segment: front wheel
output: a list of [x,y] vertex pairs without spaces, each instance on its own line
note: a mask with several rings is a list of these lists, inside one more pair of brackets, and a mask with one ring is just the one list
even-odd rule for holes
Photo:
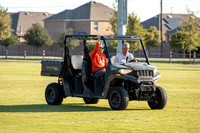
[[60,105],[62,103],[63,99],[63,93],[62,89],[60,85],[56,83],[52,83],[48,85],[45,91],[45,96],[46,102],[50,105]]
[[165,106],[167,102],[167,95],[165,91],[162,87],[157,86],[156,88],[155,97],[153,97],[152,101],[148,101],[148,104],[151,109],[163,109]]
[[87,104],[97,104],[99,101],[99,99],[95,98],[91,98],[83,97],[84,102]]
[[111,91],[110,89],[108,100],[109,100],[109,104],[111,108],[111,109],[116,110],[125,110],[127,108],[129,100],[128,94],[126,90],[124,88],[120,87],[113,87],[115,88],[111,88]]

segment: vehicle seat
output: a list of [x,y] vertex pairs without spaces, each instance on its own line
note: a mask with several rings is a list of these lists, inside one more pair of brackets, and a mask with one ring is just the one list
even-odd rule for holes
[[71,55],[71,59],[70,57],[71,61],[72,71],[77,74],[77,73],[81,73],[83,58],[83,56],[81,55]]

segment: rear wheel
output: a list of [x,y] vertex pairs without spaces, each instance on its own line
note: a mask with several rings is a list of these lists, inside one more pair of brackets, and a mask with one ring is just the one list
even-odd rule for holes
[[153,97],[152,101],[148,101],[148,104],[151,109],[163,109],[165,106],[167,102],[167,95],[165,91],[162,87],[157,86],[156,88],[156,92],[154,93],[156,93],[155,97]]
[[83,97],[84,102],[87,104],[97,104],[99,101],[99,99],[95,98],[89,98]]
[[120,87],[114,87],[113,89],[112,87],[109,93],[109,97],[108,98],[110,107],[114,110],[123,110],[127,108],[129,100],[128,94],[126,90],[124,88]]
[[60,85],[56,83],[52,83],[48,85],[45,92],[45,96],[46,102],[50,105],[60,105],[62,103],[63,99],[63,91]]

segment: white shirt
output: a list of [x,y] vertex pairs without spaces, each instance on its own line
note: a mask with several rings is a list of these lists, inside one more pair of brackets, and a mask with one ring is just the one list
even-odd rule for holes
[[116,57],[115,55],[114,63],[126,63],[134,59],[134,56],[130,53],[127,54],[127,56],[124,56],[123,53],[117,53]]

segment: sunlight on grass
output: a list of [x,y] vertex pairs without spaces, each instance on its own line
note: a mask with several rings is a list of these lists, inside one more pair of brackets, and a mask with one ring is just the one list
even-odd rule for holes
[[[40,70],[41,68],[40,63],[0,62],[0,120],[0,131],[4,133],[9,132],[86,132],[143,132],[178,132],[200,132],[200,84],[200,65],[173,65],[160,63],[158,67],[159,71],[162,75],[161,79],[157,83],[157,85],[162,87],[166,90],[168,97],[168,101],[166,107],[162,110],[151,110],[146,101],[131,101],[125,111],[112,111],[106,99],[102,100],[97,104],[88,105],[83,102],[82,98],[77,98],[67,97],[60,106],[51,106],[47,105],[44,96],[45,89],[48,84],[53,82],[57,82],[57,77],[44,77],[40,76]],[[197,67],[190,67],[192,66],[199,66]]]

